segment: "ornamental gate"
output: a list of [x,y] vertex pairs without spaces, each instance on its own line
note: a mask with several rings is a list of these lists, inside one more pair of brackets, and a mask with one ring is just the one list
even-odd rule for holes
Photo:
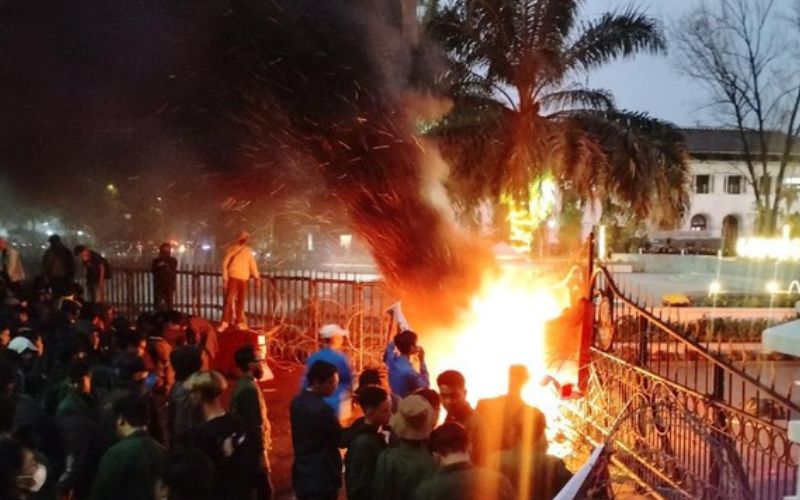
[[800,417],[800,408],[792,396],[796,376],[800,379],[800,363],[767,359],[752,350],[707,336],[703,338],[675,321],[655,315],[632,294],[622,291],[607,269],[600,267],[590,276],[594,318],[585,397],[567,405],[579,432],[595,444],[607,443],[612,451],[611,460],[654,496],[663,498],[780,499],[795,492],[797,487],[798,446],[789,441],[787,433],[788,420]]

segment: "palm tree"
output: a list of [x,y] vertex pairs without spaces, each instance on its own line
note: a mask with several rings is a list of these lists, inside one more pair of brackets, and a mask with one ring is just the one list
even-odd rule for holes
[[616,109],[611,92],[582,86],[577,80],[606,63],[641,52],[663,53],[666,43],[658,22],[632,9],[604,15],[594,21],[582,22],[577,19],[582,0],[455,0],[444,5],[432,0],[422,15],[425,31],[446,48],[450,64],[444,79],[455,102],[451,112],[426,130],[438,140],[443,153],[453,166],[451,191],[466,206],[485,199],[499,200],[502,195],[524,203],[537,191],[530,186],[547,177],[553,178],[566,199],[614,203],[640,217],[648,217],[664,225],[680,220],[688,203],[688,170],[683,138],[672,124],[639,113]]

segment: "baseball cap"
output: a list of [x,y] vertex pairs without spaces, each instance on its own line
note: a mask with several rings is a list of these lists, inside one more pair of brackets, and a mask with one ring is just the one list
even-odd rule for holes
[[23,353],[27,350],[39,352],[38,348],[27,338],[23,336],[18,336],[11,340],[8,346],[8,349],[14,351],[19,354]]
[[337,324],[327,324],[320,328],[319,333],[320,338],[324,339],[328,339],[332,338],[336,336],[346,336],[350,333]]

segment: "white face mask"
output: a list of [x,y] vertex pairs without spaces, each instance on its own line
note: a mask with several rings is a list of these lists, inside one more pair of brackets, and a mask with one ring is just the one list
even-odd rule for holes
[[27,489],[32,492],[37,492],[41,490],[46,481],[47,477],[47,469],[43,464],[38,464],[36,470],[33,475],[29,476],[23,476],[23,478],[30,478],[33,480],[33,484],[29,487]]

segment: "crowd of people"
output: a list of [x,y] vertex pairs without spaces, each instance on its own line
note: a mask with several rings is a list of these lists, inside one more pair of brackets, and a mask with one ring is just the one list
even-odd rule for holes
[[[467,382],[463,374],[455,370],[443,371],[436,379],[437,391],[432,388],[423,350],[415,333],[408,329],[401,330],[388,345],[384,354],[384,368],[364,370],[360,375],[354,392],[349,360],[341,350],[347,331],[336,325],[327,325],[319,331],[322,350],[309,357],[300,394],[292,400],[290,414],[294,460],[291,477],[297,499],[333,500],[339,497],[343,485],[348,500],[391,499],[445,500],[470,499],[553,499],[572,476],[561,459],[547,454],[546,420],[543,412],[524,403],[522,392],[529,379],[527,368],[518,364],[509,367],[508,394],[480,401],[474,409],[467,399]],[[351,390],[359,415],[354,419],[349,406]]]
[[[43,259],[41,275],[28,281],[7,242],[0,240],[0,298],[0,500],[41,499],[147,499],[168,500],[266,499],[274,496],[270,475],[271,430],[265,397],[258,383],[267,364],[262,352],[247,344],[233,354],[238,376],[234,383],[214,369],[218,355],[219,324],[172,310],[171,278],[177,268],[166,247],[152,264],[158,290],[154,310],[128,320],[104,303],[104,283],[112,272],[107,260],[84,246],[69,251],[55,235]],[[355,373],[345,350],[347,331],[338,325],[325,325],[319,332],[320,350],[309,357],[300,387],[289,408],[270,408],[271,412],[289,413],[293,453],[292,486],[297,499],[425,499],[552,499],[571,476],[561,460],[547,454],[544,414],[524,403],[521,393],[529,375],[523,366],[510,367],[508,394],[470,406],[465,377],[453,369],[437,375],[434,389],[416,333],[406,328],[398,332],[386,348],[383,366]],[[226,298],[226,319],[241,327],[241,283],[256,274],[244,234],[226,258],[226,285],[239,289]],[[86,269],[86,289],[75,283],[76,256]]]

